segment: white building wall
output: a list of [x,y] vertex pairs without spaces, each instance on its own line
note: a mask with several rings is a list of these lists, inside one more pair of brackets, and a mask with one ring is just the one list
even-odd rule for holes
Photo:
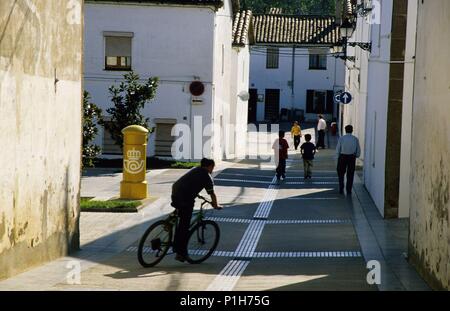
[[412,120],[414,85],[415,62],[416,48],[417,19],[418,9],[418,0],[408,0],[408,14],[407,37],[405,56],[405,65],[404,88],[403,102],[402,123],[402,142],[401,149],[399,203],[399,217],[406,218],[410,216],[410,198],[411,194],[410,185],[411,169],[412,133]]
[[248,112],[248,101],[243,100],[238,94],[248,93],[249,87],[249,79],[250,61],[249,46],[243,47],[234,47],[232,53],[232,68],[231,91],[231,95],[230,120],[235,129],[230,135],[230,139],[231,141],[229,153],[235,157],[240,158],[244,158],[247,146],[247,135],[242,135],[247,132]]
[[364,180],[366,186],[382,216],[384,216],[385,178],[386,148],[387,122],[387,113],[389,86],[391,35],[392,23],[393,0],[385,0],[381,2],[381,24],[373,24],[371,30],[371,36],[373,47],[369,58],[368,77],[369,84],[368,89],[366,123],[365,154],[366,164],[364,167]]
[[[280,48],[279,69],[266,69],[266,49],[262,46],[258,46],[250,52],[251,57],[250,76],[250,88],[258,89],[258,94],[265,94],[265,89],[280,89],[280,109],[304,109],[306,120],[317,120],[317,114],[306,114],[306,110],[307,90],[336,90],[344,88],[344,78],[345,76],[344,65],[342,61],[331,56],[327,56],[327,70],[309,70],[309,53],[313,51],[306,48],[295,48],[295,57],[294,94],[290,85],[292,79],[293,47]],[[258,103],[257,110],[257,121],[264,121],[264,103]],[[320,51],[325,54],[329,52],[329,48],[325,48]],[[326,117],[331,121],[332,115]]]
[[[170,7],[146,4],[132,5],[128,4],[124,5],[100,4],[87,1],[85,8],[85,89],[91,93],[92,101],[105,110],[111,105],[108,89],[111,85],[120,83],[125,72],[104,71],[104,31],[133,32],[134,36],[132,42],[132,68],[143,80],[155,75],[161,79],[155,100],[146,106],[144,112],[146,116],[150,117],[151,126],[155,126],[154,120],[158,118],[168,118],[175,119],[180,123],[193,124],[194,116],[203,116],[203,124],[209,124],[212,116],[213,94],[213,62],[219,62],[214,57],[214,21],[215,12],[213,8],[177,6]],[[203,96],[204,104],[192,106],[189,85],[195,79],[201,80],[206,85],[206,90]],[[149,145],[149,156],[154,154],[154,135],[151,135]],[[100,133],[95,143],[101,145],[103,133]],[[204,141],[208,140],[207,136]]]
[[[345,67],[346,69],[346,90],[352,94],[353,100],[349,105],[341,105],[344,117],[341,125],[341,135],[345,134],[344,126],[353,125],[354,129],[354,135],[359,138],[361,147],[361,157],[357,160],[357,164],[361,166],[363,165],[365,157],[365,139],[366,117],[368,78],[368,69],[369,55],[365,50],[349,47],[349,55],[355,57],[355,62],[347,62]],[[354,40],[360,42],[370,42],[371,30],[370,24],[365,19],[359,18],[357,21],[357,31],[355,34]]]
[[233,14],[231,0],[224,1],[224,6],[217,11],[214,22],[214,51],[213,74],[213,103],[212,122],[214,126],[212,141],[212,150],[214,159],[219,160],[227,156],[226,139],[228,134],[225,130],[227,124],[230,124],[231,119],[230,115],[231,95],[231,82],[233,70],[232,67],[232,32]]
[[[363,154],[361,159],[364,163],[364,183],[380,212],[384,217],[385,175],[386,141],[387,129],[387,113],[389,89],[390,55],[391,41],[390,37],[392,26],[393,0],[382,0],[381,5],[381,14],[358,18],[357,28],[353,36],[349,41],[362,42],[372,42],[372,50],[370,54],[358,48],[349,48],[349,56],[356,56],[356,64],[347,61],[346,87],[354,96],[355,100],[353,104],[345,106],[344,125],[351,124],[355,126],[355,133],[362,141]],[[379,17],[381,23],[376,23]]]

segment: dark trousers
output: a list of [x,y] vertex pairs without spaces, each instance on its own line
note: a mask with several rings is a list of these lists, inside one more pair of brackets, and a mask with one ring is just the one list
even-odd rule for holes
[[346,186],[347,194],[350,194],[352,191],[354,179],[354,175],[356,166],[356,156],[352,155],[340,155],[339,157],[337,169],[339,180],[340,192],[343,192],[344,188],[344,176],[347,175],[347,182]]
[[319,131],[318,132],[318,137],[317,148],[325,148],[323,149],[327,148],[325,146],[325,130],[321,130]]
[[294,136],[294,140],[295,150],[298,150],[298,148],[301,142],[301,136]]
[[186,205],[184,206],[176,206],[177,212],[178,212],[179,220],[177,227],[175,231],[174,244],[174,252],[183,256],[185,256],[188,254],[187,249],[188,239],[188,235],[192,217],[194,205]]
[[277,179],[280,179],[281,177],[285,178],[286,172],[286,159],[279,159],[279,162],[276,171],[277,175]]

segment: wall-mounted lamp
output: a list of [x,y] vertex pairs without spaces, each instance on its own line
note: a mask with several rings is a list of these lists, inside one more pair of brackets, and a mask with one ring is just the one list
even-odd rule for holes
[[339,45],[332,47],[330,52],[335,55],[336,58],[340,58],[345,61],[349,61],[353,62],[357,59],[355,57],[347,55],[347,46],[355,47],[357,46],[366,51],[371,52],[372,46],[372,42],[347,42],[352,37],[355,30],[355,24],[350,21],[349,19],[345,19],[340,26],[340,35],[341,39]]
[[358,16],[365,17],[370,14],[373,10],[373,8],[365,7],[365,4],[363,3],[358,5],[357,5],[355,13],[356,17]]

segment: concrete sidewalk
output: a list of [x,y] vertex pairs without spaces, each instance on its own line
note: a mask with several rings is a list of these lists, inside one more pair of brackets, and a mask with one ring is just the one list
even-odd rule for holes
[[[137,263],[136,248],[138,240],[149,225],[172,210],[168,200],[172,183],[183,174],[184,170],[166,170],[150,174],[149,183],[150,192],[161,198],[136,214],[117,215],[82,213],[81,226],[82,250],[70,257],[63,258],[10,279],[0,282],[0,290],[192,290],[196,291],[215,290],[331,290],[428,290],[427,286],[409,265],[404,257],[407,246],[407,227],[404,221],[386,221],[381,219],[360,180],[356,180],[355,193],[351,199],[338,195],[335,169],[334,150],[326,150],[319,153],[315,162],[313,181],[304,181],[301,157],[291,150],[287,180],[279,186],[274,181],[274,171],[270,164],[255,160],[247,160],[236,163],[224,163],[215,178],[216,190],[220,201],[226,208],[222,211],[209,211],[208,217],[218,222],[221,229],[221,238],[216,253],[207,261],[200,265],[182,264],[174,261],[173,255],[168,256],[156,268],[144,269]],[[83,184],[92,194],[108,196],[117,193],[120,176],[98,176],[103,179],[84,180]],[[377,260],[381,265],[382,284],[378,286],[367,284],[367,261]],[[80,269],[80,283],[73,282],[73,267]],[[334,144],[336,140],[330,137],[330,145]],[[97,185],[98,193],[92,190]]]

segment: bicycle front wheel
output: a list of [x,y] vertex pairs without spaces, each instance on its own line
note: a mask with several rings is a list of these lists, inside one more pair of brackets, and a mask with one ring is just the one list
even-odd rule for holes
[[188,252],[187,261],[192,264],[199,264],[203,262],[209,258],[214,252],[218,244],[220,237],[220,231],[219,227],[216,222],[210,221],[202,221],[196,225],[191,229],[189,233],[188,248]]
[[144,234],[140,241],[138,249],[138,258],[139,262],[143,267],[147,268],[152,267],[158,264],[164,257],[167,253],[171,245],[172,239],[172,226],[166,221],[162,220],[153,224]]

